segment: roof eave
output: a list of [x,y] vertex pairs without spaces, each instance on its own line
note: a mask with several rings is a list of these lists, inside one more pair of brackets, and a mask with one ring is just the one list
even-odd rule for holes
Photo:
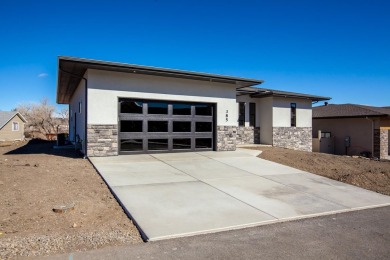
[[236,77],[205,73],[162,68],[145,66],[121,63],[87,59],[64,56],[58,56],[58,68],[57,91],[56,101],[60,104],[68,104],[70,97],[65,97],[68,93],[61,94],[60,90],[65,83],[61,82],[63,72],[61,72],[63,63],[68,62],[79,65],[79,69],[84,70],[93,69],[122,72],[143,74],[147,75],[180,78],[224,83],[236,85],[240,87],[249,87],[261,84],[265,81],[261,80],[251,79]]
[[365,118],[382,117],[389,117],[389,115],[381,114],[383,115],[362,115],[346,116],[332,116],[320,117],[316,117],[314,116],[311,118],[316,119],[333,119],[350,118]]

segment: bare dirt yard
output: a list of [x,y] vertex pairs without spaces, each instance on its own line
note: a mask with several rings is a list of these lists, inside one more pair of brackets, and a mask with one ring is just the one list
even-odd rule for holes
[[274,147],[260,146],[262,147],[247,147],[250,149],[254,149],[263,151],[258,157],[309,172],[343,182],[364,188],[370,190],[387,195],[390,195],[390,161],[383,160],[381,161],[377,161],[365,158],[358,158],[320,153],[298,151]]
[[[55,143],[34,140],[29,142],[7,143],[0,143],[0,259],[5,259],[21,256],[43,255],[74,251],[93,249],[110,245],[130,244],[142,242],[138,231],[114,198],[105,183],[87,160],[83,159],[73,150],[56,150],[52,148]],[[52,209],[60,205],[74,206],[74,210],[64,213],[54,213]]]

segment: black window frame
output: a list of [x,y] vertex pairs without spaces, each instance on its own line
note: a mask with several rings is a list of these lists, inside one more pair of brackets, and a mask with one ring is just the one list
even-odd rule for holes
[[239,102],[239,108],[238,125],[241,126],[245,126],[245,102]]
[[297,104],[295,103],[290,103],[290,115],[291,127],[296,127],[296,121],[297,117],[296,114]]
[[249,125],[255,127],[256,125],[256,103],[249,103]]

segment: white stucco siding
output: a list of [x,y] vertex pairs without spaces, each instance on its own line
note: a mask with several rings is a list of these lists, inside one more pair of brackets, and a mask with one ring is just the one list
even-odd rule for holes
[[[212,82],[155,76],[95,70],[88,70],[88,124],[117,124],[118,116],[118,97],[164,100],[185,101],[217,103],[217,125],[237,126],[236,91],[236,85]],[[226,112],[228,112],[228,120],[226,120]]]
[[272,122],[273,127],[291,127],[291,103],[296,103],[297,107],[296,112],[296,127],[312,127],[312,104],[311,100],[298,99],[290,98],[285,98],[273,97],[273,124]]
[[[83,139],[84,141],[85,133],[85,81],[81,80],[77,88],[73,94],[70,100],[69,107],[70,111],[69,112],[69,136],[71,141],[75,141],[76,136],[78,135],[82,141]],[[87,72],[84,77],[88,78]],[[81,104],[81,110],[79,111],[80,102]],[[76,129],[75,126],[75,121],[76,123]],[[84,146],[83,151],[84,153]],[[76,117],[76,122],[75,120]]]

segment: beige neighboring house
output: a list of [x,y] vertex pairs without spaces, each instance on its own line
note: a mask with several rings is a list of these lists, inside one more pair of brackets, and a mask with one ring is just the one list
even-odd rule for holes
[[[390,107],[381,107],[367,106],[355,104],[325,104],[326,105],[313,108],[313,151],[318,152],[323,152],[332,153],[340,155],[361,155],[362,153],[369,152],[369,155],[383,159],[390,159],[389,139],[390,125]],[[317,139],[321,140],[319,146],[314,145]]]
[[24,140],[25,136],[24,135],[24,126],[27,121],[24,118],[19,112],[13,111],[0,111],[0,141],[11,141]]

